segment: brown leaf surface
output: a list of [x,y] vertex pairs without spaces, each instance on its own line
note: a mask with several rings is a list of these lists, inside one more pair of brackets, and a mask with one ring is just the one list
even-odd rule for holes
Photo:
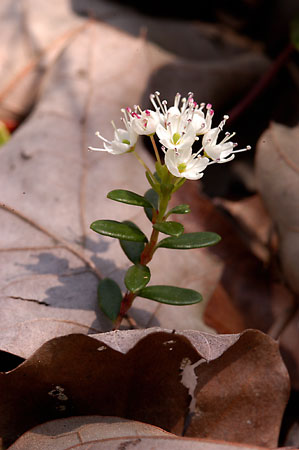
[[[36,2],[32,0],[12,4],[9,0],[2,0],[0,7],[1,36],[0,49],[2,61],[0,72],[0,118],[16,126],[32,106],[38,96],[40,86],[46,73],[55,62],[59,55],[74,37],[87,25],[87,21],[71,13],[66,2],[55,1],[50,4],[46,2]],[[9,50],[13,47],[13,53]]]
[[299,173],[298,141],[299,135],[299,125],[291,128],[273,122],[261,137],[258,144],[255,164],[258,187],[267,209],[277,229],[279,237],[278,248],[279,261],[284,279],[296,295],[297,305],[297,314],[294,308],[288,316],[287,327],[281,330],[280,339],[283,354],[288,365],[292,380],[292,384],[295,389],[299,389],[299,356],[297,344],[299,336],[298,331],[298,318],[299,268],[298,264],[299,250],[299,215],[298,211]]
[[[257,328],[263,331],[267,331],[273,322],[274,314],[272,300],[271,284],[272,278],[266,266],[250,249],[240,232],[239,224],[225,215],[209,198],[203,195],[195,184],[185,183],[181,190],[177,192],[177,200],[181,202],[183,198],[188,198],[193,214],[182,218],[186,231],[207,230],[219,233],[222,238],[221,242],[208,250],[221,259],[224,265],[221,282],[213,296],[213,304],[209,304],[205,313],[209,321],[209,325],[216,328],[218,332],[238,332],[248,328]],[[223,301],[223,307],[218,312],[218,307]]]
[[299,249],[298,245],[299,241],[299,214],[298,209],[299,169],[298,143],[299,137],[299,126],[291,128],[273,122],[261,137],[258,143],[255,164],[256,162],[256,174],[259,191],[264,201],[268,211],[276,226],[280,237],[279,250],[282,267],[286,280],[292,288],[294,292],[299,293],[299,272],[298,261]]
[[154,426],[139,422],[116,417],[94,416],[78,416],[50,421],[37,426],[25,433],[13,444],[9,448],[9,450],[50,450],[54,448],[57,450],[63,450],[75,445],[97,440],[98,439],[103,440],[125,436],[142,436],[151,435],[155,436],[162,435],[169,435],[166,431]]
[[249,330],[240,335],[240,339],[219,358],[209,363],[202,363],[195,370],[198,381],[195,393],[196,399],[195,413],[191,420],[187,433],[188,436],[198,436],[236,442],[245,442],[249,444],[271,447],[277,446],[282,415],[289,395],[289,389],[286,383],[282,389],[281,380],[288,376],[285,366],[281,362],[277,343],[268,336],[254,330]]
[[[201,391],[206,405],[203,417],[192,416],[188,436],[201,436],[201,420],[207,420],[205,427],[209,438],[217,437],[217,431],[225,433],[226,439],[231,440],[230,436],[239,441],[265,445],[269,442],[274,445],[282,416],[288,397],[289,385],[288,376],[279,354],[276,342],[259,331],[248,331],[240,335],[216,335],[194,331],[172,332],[159,328],[143,330],[123,331],[100,334],[93,337],[77,334],[60,337],[48,341],[23,363],[10,372],[0,374],[0,389],[3,393],[0,408],[0,433],[6,445],[31,427],[46,421],[68,416],[96,414],[123,417],[155,425],[175,434],[182,434],[188,414],[190,399],[196,386],[196,401],[200,403]],[[238,396],[242,392],[238,405],[222,418],[224,405],[223,401],[229,389]],[[258,427],[254,416],[247,417],[247,408],[261,407],[260,412],[266,418],[273,413],[274,400],[275,415]],[[251,426],[246,426],[237,436],[234,429],[236,410],[241,421],[252,420]],[[207,388],[213,384],[214,396],[206,397]],[[231,384],[234,379],[239,380],[238,394]],[[195,367],[198,380],[192,374]],[[218,416],[216,429],[213,425]],[[224,387],[230,379],[229,387]],[[193,411],[194,399],[190,407]],[[251,392],[260,393],[253,396]],[[268,375],[270,370],[272,378]],[[262,429],[264,438],[262,442]]]
[[[93,441],[76,445],[63,450],[70,450],[74,449],[83,450],[121,450],[132,447],[132,448],[142,450],[212,450],[252,450],[265,449],[265,447],[242,445],[236,443],[199,439],[163,436],[156,437],[144,436],[134,437],[136,436],[127,436],[127,437]],[[290,447],[286,450],[291,450],[295,447]]]

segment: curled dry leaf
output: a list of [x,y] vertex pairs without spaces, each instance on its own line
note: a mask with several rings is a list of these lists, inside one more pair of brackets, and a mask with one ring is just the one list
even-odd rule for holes
[[[216,335],[194,331],[171,331],[158,328],[143,330],[110,332],[91,336],[76,334],[55,338],[47,342],[25,361],[13,370],[0,374],[0,389],[3,393],[0,408],[0,431],[5,446],[12,442],[25,431],[43,422],[67,416],[96,414],[122,417],[151,424],[178,435],[187,430],[188,436],[198,437],[202,432],[203,422],[208,438],[231,437],[239,442],[276,446],[281,419],[288,398],[289,388],[288,374],[279,354],[277,343],[261,332],[250,330],[240,335]],[[228,408],[225,398],[230,399]],[[238,434],[235,429],[238,420]]]

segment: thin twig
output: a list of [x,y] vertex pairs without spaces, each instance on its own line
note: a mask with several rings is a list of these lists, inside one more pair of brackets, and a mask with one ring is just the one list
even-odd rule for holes
[[272,63],[269,68],[261,77],[253,87],[248,93],[229,113],[229,125],[240,116],[256,99],[265,89],[276,75],[281,68],[285,63],[294,50],[293,44],[288,44],[285,48]]

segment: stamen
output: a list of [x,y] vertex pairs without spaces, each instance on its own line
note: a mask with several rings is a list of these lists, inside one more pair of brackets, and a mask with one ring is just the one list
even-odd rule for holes
[[179,93],[178,92],[175,96],[174,102],[174,106],[178,108],[179,106],[180,101],[181,97],[181,94]]
[[235,149],[234,153],[237,153],[246,151],[251,149],[251,146],[245,146],[247,147],[242,149],[236,150]]
[[110,141],[105,138],[97,131],[95,134],[95,135],[105,142],[109,144],[111,144],[111,141]]

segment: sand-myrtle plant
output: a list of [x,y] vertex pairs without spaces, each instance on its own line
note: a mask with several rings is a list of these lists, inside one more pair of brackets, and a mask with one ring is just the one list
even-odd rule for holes
[[[220,236],[212,231],[185,233],[182,223],[169,219],[171,215],[186,214],[190,212],[190,206],[182,203],[169,209],[169,203],[172,196],[183,184],[186,179],[197,180],[204,176],[204,171],[210,164],[230,162],[237,152],[249,150],[250,146],[236,150],[237,144],[231,141],[235,133],[224,133],[224,138],[219,137],[228,118],[224,116],[219,125],[213,128],[212,123],[214,112],[211,104],[196,103],[192,93],[182,98],[180,94],[176,94],[173,106],[168,107],[167,102],[160,99],[160,93],[156,92],[149,97],[154,108],[143,110],[139,107],[121,109],[123,128],[117,128],[113,121],[114,137],[110,142],[97,131],[96,135],[103,141],[103,148],[88,147],[94,151],[105,151],[114,155],[131,153],[143,167],[149,187],[143,195],[125,189],[114,189],[106,195],[109,199],[127,204],[141,207],[152,224],[152,231],[149,237],[133,222],[126,220],[122,222],[107,219],[94,221],[89,227],[97,233],[118,239],[122,249],[132,264],[128,269],[124,278],[126,292],[122,293],[121,287],[113,280],[109,278],[102,279],[99,284],[98,295],[100,308],[114,323],[115,330],[119,327],[136,297],[142,297],[158,302],[174,305],[191,305],[199,302],[203,299],[200,293],[191,289],[165,285],[150,285],[151,273],[149,264],[159,248],[187,250],[215,245],[221,240]],[[155,157],[155,170],[151,170],[136,150],[139,135],[149,136]],[[157,141],[161,144],[161,151],[158,150]],[[167,236],[160,239],[160,233]]]

